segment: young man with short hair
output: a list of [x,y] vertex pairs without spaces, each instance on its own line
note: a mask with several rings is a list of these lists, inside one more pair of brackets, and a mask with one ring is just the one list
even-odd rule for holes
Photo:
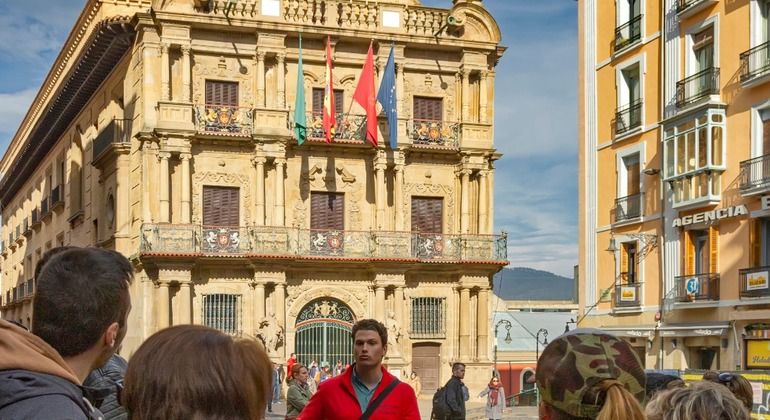
[[452,365],[452,376],[446,384],[446,400],[450,410],[450,415],[445,418],[451,420],[460,419],[465,419],[466,412],[465,403],[467,399],[467,389],[462,381],[464,379],[465,371],[465,364],[457,362]]
[[33,317],[31,333],[0,319],[0,419],[40,419],[61,418],[81,420],[104,418],[86,397],[81,385],[92,370],[102,366],[116,351],[126,334],[127,318],[131,308],[129,284],[133,277],[133,268],[125,257],[114,251],[96,248],[71,248],[63,250],[57,249],[48,251],[41,261],[33,307]]
[[387,330],[383,324],[373,319],[365,319],[357,322],[352,329],[355,363],[342,374],[327,380],[321,385],[300,415],[299,420],[323,420],[327,419],[342,420],[420,420],[420,415],[415,394],[409,385],[399,381],[381,365],[387,350]]

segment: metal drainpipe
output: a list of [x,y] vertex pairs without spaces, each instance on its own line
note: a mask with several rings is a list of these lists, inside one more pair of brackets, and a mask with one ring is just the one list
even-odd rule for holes
[[[660,271],[661,275],[659,289],[660,303],[659,301],[660,320],[656,322],[656,333],[660,339],[659,360],[660,370],[664,369],[664,358],[665,354],[664,349],[665,342],[659,328],[663,321],[663,315],[664,301],[667,294],[665,280],[666,276],[665,265],[665,225],[666,227],[665,198],[666,188],[663,180],[666,161],[663,155],[663,135],[664,131],[663,127],[658,124],[659,136],[659,140],[656,144],[660,151],[660,171],[658,175],[659,188],[661,200],[660,207],[661,216],[660,233],[660,239],[658,247],[659,263]],[[660,13],[661,25],[660,30],[662,36],[658,38],[661,42],[659,51],[661,63],[658,88],[659,92],[659,104],[660,108],[659,115],[665,119],[666,99],[665,95],[666,59],[666,52],[667,29],[666,25],[667,5],[671,1],[665,0],[662,2],[664,10]]]

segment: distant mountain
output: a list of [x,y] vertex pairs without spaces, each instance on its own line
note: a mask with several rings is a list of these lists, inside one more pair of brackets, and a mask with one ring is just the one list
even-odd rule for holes
[[506,268],[494,277],[494,293],[503,300],[573,300],[575,293],[575,285],[573,279],[561,276],[545,271],[522,267]]

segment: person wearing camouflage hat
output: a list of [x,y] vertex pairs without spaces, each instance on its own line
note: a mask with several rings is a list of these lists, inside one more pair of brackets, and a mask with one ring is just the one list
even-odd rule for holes
[[541,419],[556,420],[596,419],[601,420],[641,420],[645,418],[641,404],[645,397],[645,372],[637,356],[629,344],[612,335],[596,329],[576,329],[557,338],[548,345],[539,358],[536,371],[536,380],[541,399],[539,414]]

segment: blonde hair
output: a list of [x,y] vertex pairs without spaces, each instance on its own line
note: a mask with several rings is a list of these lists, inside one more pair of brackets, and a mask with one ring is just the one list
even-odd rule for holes
[[686,388],[679,388],[660,392],[649,402],[646,408],[647,420],[681,420],[717,418],[721,420],[746,420],[750,418],[749,413],[743,405],[726,387],[707,380],[695,383]]
[[[596,384],[586,392],[581,402],[585,404],[602,405],[601,409],[595,418],[597,420],[646,420],[643,408],[640,403],[629,390],[625,387],[623,383],[615,379],[606,379]],[[553,420],[581,420],[591,418],[589,417],[577,417],[564,412],[544,402],[550,410],[550,418]]]

